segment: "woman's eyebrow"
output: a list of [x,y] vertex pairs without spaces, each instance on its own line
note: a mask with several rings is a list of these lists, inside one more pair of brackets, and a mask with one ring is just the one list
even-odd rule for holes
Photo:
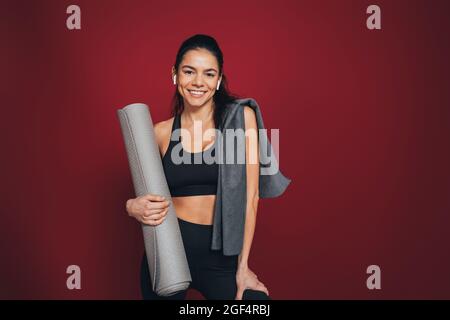
[[[183,65],[182,68],[187,67],[185,68],[189,68],[195,70],[196,70],[195,68],[189,65]],[[217,70],[213,68],[209,68],[209,69],[204,70],[205,72],[212,71],[217,72]]]

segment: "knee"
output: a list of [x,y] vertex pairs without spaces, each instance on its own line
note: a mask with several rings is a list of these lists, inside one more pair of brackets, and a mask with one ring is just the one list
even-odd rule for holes
[[265,292],[257,290],[247,289],[246,289],[243,294],[242,299],[245,300],[271,300],[271,299]]

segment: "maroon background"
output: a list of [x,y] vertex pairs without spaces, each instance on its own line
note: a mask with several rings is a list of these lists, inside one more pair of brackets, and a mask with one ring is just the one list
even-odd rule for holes
[[[249,263],[275,299],[382,298],[450,298],[449,212],[450,208],[450,162],[449,27],[449,1],[186,1],[176,4],[171,1],[1,1],[1,95],[2,99],[1,154],[0,298],[61,298],[66,299],[139,298],[139,264],[143,248],[140,226],[124,212],[125,201],[134,194],[116,110],[132,102],[149,103],[155,123],[170,117],[169,101],[174,90],[169,72],[181,41],[197,32],[214,35],[225,53],[225,69],[232,90],[244,97],[254,97],[260,105],[267,128],[280,128],[281,170],[294,181],[281,198],[260,200],[257,228]],[[382,10],[382,31],[370,31],[365,27],[367,5],[378,4]],[[66,7],[72,3],[81,6],[82,30],[70,32],[66,27]],[[76,264],[82,268],[82,290],[66,290],[66,266]],[[366,267],[374,263],[382,267],[381,291],[366,289]]]

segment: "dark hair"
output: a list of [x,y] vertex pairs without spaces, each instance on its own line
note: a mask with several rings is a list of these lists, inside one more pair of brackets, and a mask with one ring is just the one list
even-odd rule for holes
[[[216,128],[221,128],[222,120],[227,104],[228,104],[239,98],[239,97],[229,92],[228,87],[227,80],[223,71],[223,62],[224,64],[223,54],[218,44],[214,38],[208,35],[201,34],[197,34],[185,40],[180,47],[177,53],[174,67],[176,73],[185,54],[190,50],[202,48],[207,50],[213,54],[216,58],[219,66],[219,77],[222,76],[219,88],[215,93],[213,99],[215,105],[214,112],[214,120]],[[180,114],[184,109],[184,105],[183,98],[176,87],[172,102],[172,112],[173,116]]]

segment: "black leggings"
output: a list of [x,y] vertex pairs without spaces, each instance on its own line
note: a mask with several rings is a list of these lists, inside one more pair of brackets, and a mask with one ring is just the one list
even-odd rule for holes
[[[190,287],[196,289],[208,300],[234,300],[237,291],[236,280],[236,276],[238,261],[238,255],[230,256],[225,256],[219,251],[214,251],[210,249],[212,230],[212,225],[205,225],[192,223],[184,220],[178,219],[181,233],[191,274],[192,280]],[[187,290],[181,291],[169,297],[159,297],[152,289],[151,280],[145,252],[141,264],[141,291],[144,300],[184,300],[186,296]],[[261,291],[246,289],[243,295],[243,300],[271,300],[265,293]]]

